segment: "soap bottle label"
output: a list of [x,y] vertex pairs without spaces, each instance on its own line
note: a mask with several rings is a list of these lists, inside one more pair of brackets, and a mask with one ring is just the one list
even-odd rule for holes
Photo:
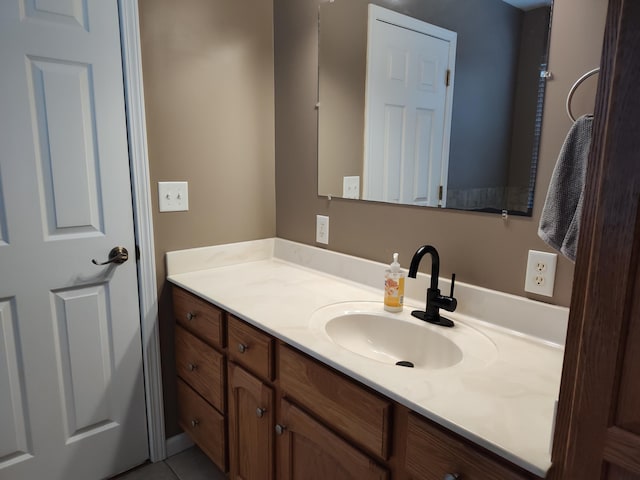
[[385,284],[384,305],[386,310],[394,312],[402,311],[403,306],[404,288],[404,275],[398,275],[388,274],[385,279]]

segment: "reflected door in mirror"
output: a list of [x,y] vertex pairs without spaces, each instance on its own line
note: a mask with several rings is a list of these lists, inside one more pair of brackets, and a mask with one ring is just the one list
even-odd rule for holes
[[456,33],[373,5],[369,5],[369,19],[366,102],[364,176],[363,199],[399,203],[440,207],[446,190],[453,87],[449,86],[455,60]]

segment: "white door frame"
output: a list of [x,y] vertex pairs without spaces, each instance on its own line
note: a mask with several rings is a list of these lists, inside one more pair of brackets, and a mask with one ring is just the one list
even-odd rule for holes
[[138,0],[118,0],[119,9],[126,111],[133,203],[133,211],[136,243],[140,252],[140,257],[137,263],[145,397],[150,461],[155,462],[166,459],[166,449],[160,348],[158,324],[158,312],[154,241],[148,156],[140,42]]

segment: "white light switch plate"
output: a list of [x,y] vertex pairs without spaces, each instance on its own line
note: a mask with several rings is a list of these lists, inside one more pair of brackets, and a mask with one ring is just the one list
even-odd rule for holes
[[159,212],[182,211],[186,211],[189,209],[188,200],[188,182],[158,182],[159,208]]

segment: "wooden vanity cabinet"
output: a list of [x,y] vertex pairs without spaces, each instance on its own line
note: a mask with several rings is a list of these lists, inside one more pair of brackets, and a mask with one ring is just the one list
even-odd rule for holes
[[210,459],[223,470],[226,465],[226,447],[225,420],[223,416],[182,380],[178,377],[177,386],[177,395],[179,407],[178,412],[178,422],[180,426]]
[[257,378],[235,363],[229,361],[228,374],[229,413],[228,415],[229,438],[230,478],[236,480],[272,480],[274,469],[273,462],[274,402],[273,389],[264,382]]
[[[176,307],[176,356],[178,364],[178,393],[180,425],[213,461],[225,471],[228,448],[230,479],[235,480],[326,480],[387,480],[441,480],[459,473],[461,480],[531,480],[537,477],[476,446],[326,365],[275,339],[263,331],[211,305],[178,288],[174,288]],[[200,335],[201,327],[214,334]],[[190,321],[187,314],[192,311],[197,314]],[[194,318],[208,321],[193,324]]]
[[228,315],[228,354],[230,358],[258,376],[268,381],[274,380],[274,341],[271,336],[251,326],[232,315]]
[[279,354],[279,384],[284,395],[292,399],[321,419],[335,430],[383,460],[389,459],[391,411],[392,407],[391,401],[346,378],[333,370],[285,345],[280,345]]
[[223,353],[225,312],[182,289],[173,287],[174,317],[176,321],[175,339],[176,366],[178,377],[177,393],[178,399],[178,423],[190,437],[214,462],[222,470],[227,471],[227,440],[225,424],[226,392],[226,359]]
[[362,479],[373,480],[385,480],[389,478],[389,472],[331,430],[291,403],[283,399],[281,403],[280,422],[277,426],[278,438],[278,456],[277,471],[279,480],[358,480]]
[[512,468],[508,468],[501,462],[494,460],[487,455],[467,445],[458,439],[436,427],[430,422],[415,414],[410,412],[407,423],[406,448],[406,457],[405,464],[409,478],[417,480],[441,480],[445,478],[455,478],[457,474],[461,480],[521,480],[538,478],[530,474],[521,473]]
[[224,326],[225,312],[202,299],[182,289],[173,287],[173,305],[174,317],[178,324],[193,334],[206,343],[212,346],[220,349],[224,347]]
[[229,435],[230,478],[241,480],[270,480],[274,478],[273,450],[274,424],[274,390],[271,384],[274,371],[274,341],[271,336],[251,326],[232,315],[228,315],[227,333],[228,337],[228,355],[230,360],[228,365]]

